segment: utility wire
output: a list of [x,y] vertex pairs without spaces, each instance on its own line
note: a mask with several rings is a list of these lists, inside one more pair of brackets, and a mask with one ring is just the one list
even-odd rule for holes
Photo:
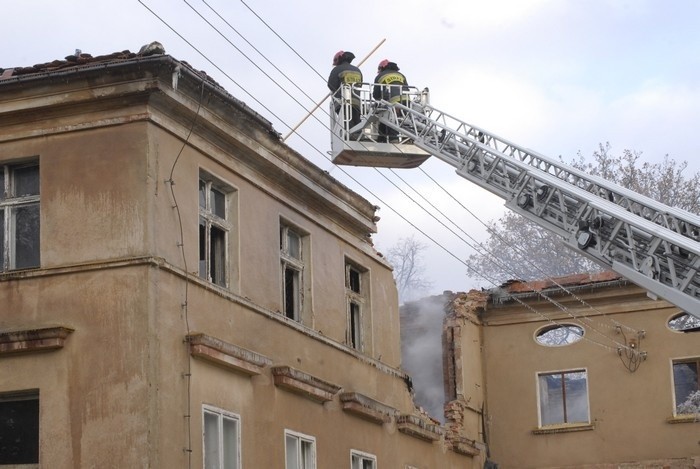
[[[496,287],[500,284],[495,279],[484,276],[484,274],[476,271],[473,267],[457,256],[424,231],[411,222],[372,191],[343,169],[340,170],[366,191],[381,202],[411,226],[430,240],[477,275],[483,278]],[[232,82],[279,120],[283,124],[289,128],[288,124],[260,102],[249,92],[234,80],[225,72],[202,52],[158,15],[140,0],[140,3],[177,35]],[[543,315],[516,297],[509,295],[514,300],[518,302],[524,307],[547,319],[551,323],[559,325],[557,322]],[[303,141],[325,158],[331,161],[325,154],[305,138],[300,136]],[[372,168],[393,185],[398,188],[399,187],[384,174],[376,168]],[[617,350],[605,345],[584,337],[587,340],[612,350]],[[281,87],[275,80],[270,77],[267,73],[263,72],[271,81]],[[628,347],[618,343],[612,339],[607,339],[626,349]],[[299,101],[292,97],[296,103],[303,107]],[[248,60],[252,60],[244,54],[243,54]],[[442,222],[438,220],[441,224],[447,228]],[[241,51],[234,46],[239,52]],[[322,123],[327,128],[329,127]],[[207,21],[208,24],[212,25]]]
[[[519,246],[511,244],[497,233],[491,230],[488,225],[459,201],[441,185],[426,172],[421,168],[419,168],[424,174],[462,207],[466,211],[481,224],[487,228],[491,234],[496,236],[503,242],[510,246],[519,254],[520,258],[533,267],[560,289],[574,298],[582,304],[612,322],[613,326],[598,322],[601,326],[616,330],[619,328],[624,328],[631,331],[637,332],[636,330],[617,321],[603,313],[585,301],[568,288],[561,284],[554,278],[550,276],[541,268],[532,261],[523,253],[523,249]],[[271,31],[310,68],[320,77],[323,78],[317,70],[311,65],[288,43],[271,27],[249,6],[242,0],[240,1]],[[484,246],[475,240],[463,230],[452,220],[431,203],[393,170],[390,171],[410,187],[444,217],[457,227],[466,235],[480,246]],[[488,253],[492,259],[499,260],[497,256],[487,250]],[[459,238],[460,237],[438,220],[441,224]],[[593,321],[586,315],[580,316],[588,321]],[[482,252],[468,243],[467,244],[477,252]],[[217,12],[203,0],[202,1],[206,4],[221,18]],[[508,272],[515,273],[512,269],[506,268]],[[377,167],[373,169],[382,174]],[[322,123],[327,128],[329,127]]]

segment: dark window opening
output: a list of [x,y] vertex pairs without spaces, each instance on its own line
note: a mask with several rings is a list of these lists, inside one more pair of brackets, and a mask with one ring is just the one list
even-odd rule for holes
[[348,277],[349,286],[350,290],[354,292],[359,294],[361,291],[361,283],[360,281],[361,277],[361,273],[357,270],[351,267],[348,274],[349,278]]
[[212,225],[210,233],[211,238],[210,243],[210,278],[212,282],[220,286],[225,286],[226,284],[225,272],[226,232],[223,230],[213,226]]
[[287,266],[284,270],[284,313],[287,318],[295,320],[299,319],[298,311],[299,305],[299,272],[293,268]]
[[360,327],[361,323],[360,314],[360,305],[354,302],[350,302],[350,343],[351,347],[357,349],[361,349],[361,331]]
[[29,393],[27,394],[0,395],[0,465],[38,464],[39,460],[39,400],[38,393]]

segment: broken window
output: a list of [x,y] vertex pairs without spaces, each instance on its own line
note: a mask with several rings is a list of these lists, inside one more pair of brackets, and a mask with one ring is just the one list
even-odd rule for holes
[[17,392],[0,394],[0,465],[11,465],[38,464],[39,460],[39,391],[23,391]]
[[285,431],[285,445],[286,469],[315,469],[316,465],[316,459],[315,438],[290,431]]
[[569,345],[579,341],[583,338],[584,333],[584,329],[578,325],[568,324],[557,324],[543,327],[536,332],[535,336],[538,343],[542,345],[554,347]]
[[0,222],[2,226],[0,233],[0,248],[2,252],[2,271],[39,267],[40,263],[40,190],[39,165],[35,163],[27,164],[5,165],[0,166],[0,174],[2,178],[3,188],[0,194]]
[[351,469],[376,469],[377,463],[376,456],[366,453],[353,450],[351,452]]
[[590,423],[588,398],[587,375],[586,370],[574,370],[549,373],[538,373],[538,380],[540,419],[540,426],[563,424]]
[[305,237],[301,234],[299,230],[288,225],[282,224],[280,230],[280,248],[282,287],[283,311],[286,317],[297,321],[301,321],[301,313],[303,304],[304,278],[305,258],[304,260]]
[[209,406],[203,406],[203,413],[204,445],[204,469],[240,469],[240,420],[238,416]]
[[353,348],[359,350],[363,350],[363,313],[364,305],[367,303],[366,298],[367,282],[366,278],[367,274],[367,270],[347,260],[345,266],[345,283],[347,303],[347,333],[346,342]]
[[200,277],[225,288],[228,284],[228,249],[229,233],[232,229],[229,213],[229,199],[233,189],[209,175],[202,172],[199,182],[199,273]]
[[673,377],[675,405],[675,414],[691,414],[700,413],[700,358],[690,358],[692,359],[673,360]]

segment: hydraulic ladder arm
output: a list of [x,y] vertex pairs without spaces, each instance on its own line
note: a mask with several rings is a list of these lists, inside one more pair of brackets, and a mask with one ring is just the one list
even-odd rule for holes
[[506,206],[540,226],[561,236],[568,247],[606,267],[615,271],[654,294],[665,299],[700,320],[700,216],[669,206],[515,144],[453,117],[427,104],[427,90],[414,94],[406,104],[382,102],[375,106],[367,106],[366,122],[376,121],[399,132],[401,139],[453,166],[459,175],[504,199]]

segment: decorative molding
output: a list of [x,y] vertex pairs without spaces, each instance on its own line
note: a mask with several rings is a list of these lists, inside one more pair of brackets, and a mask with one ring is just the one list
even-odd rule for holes
[[547,434],[552,434],[572,432],[585,431],[592,430],[596,427],[591,423],[589,424],[572,424],[554,425],[550,426],[542,427],[532,430],[532,434],[538,435]]
[[49,327],[34,329],[0,332],[0,356],[7,355],[49,351],[63,348],[67,336],[74,331],[74,329],[61,326]]
[[186,340],[190,346],[190,352],[193,357],[199,358],[249,376],[258,375],[262,373],[265,367],[271,365],[272,361],[266,357],[257,353],[237,346],[205,334],[201,333],[192,333],[186,336]]
[[301,395],[307,398],[320,403],[331,401],[336,393],[340,392],[341,387],[325,381],[295,369],[288,366],[277,366],[272,368],[272,372],[274,384],[279,387]]
[[452,438],[450,442],[452,446],[453,451],[459,454],[470,456],[476,456],[480,454],[480,449],[475,446],[475,441],[462,437],[457,438]]
[[408,414],[400,415],[397,419],[397,426],[399,431],[410,436],[411,436],[431,442],[439,440],[443,434],[443,429],[439,426],[428,422],[416,416]]
[[389,423],[394,416],[399,412],[395,409],[357,392],[346,392],[339,395],[343,410],[362,418],[378,424]]

